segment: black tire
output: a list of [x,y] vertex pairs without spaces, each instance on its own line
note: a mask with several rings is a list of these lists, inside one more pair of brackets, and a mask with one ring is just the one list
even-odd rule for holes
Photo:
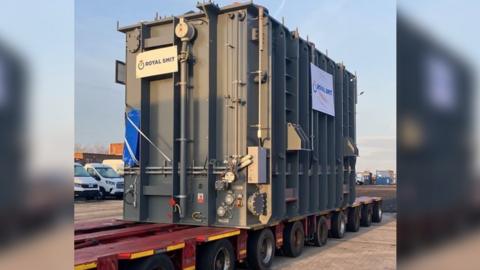
[[305,238],[303,225],[301,221],[297,221],[292,223],[288,223],[284,230],[283,236],[284,242],[282,249],[285,255],[291,257],[298,257],[302,253],[304,245]]
[[102,187],[99,187],[99,191],[98,196],[99,199],[105,199],[106,194],[106,190]]
[[348,214],[347,230],[351,232],[355,232],[359,231],[360,225],[360,207],[353,207],[349,209]]
[[371,226],[372,218],[372,207],[369,203],[368,205],[364,205],[362,206],[361,215],[361,226],[367,227]]
[[133,269],[140,270],[174,270],[175,268],[173,263],[169,257],[167,255],[163,254],[158,254],[139,261],[139,262],[134,265]]
[[383,212],[382,209],[381,202],[376,202],[373,207],[372,222],[379,223],[382,221]]
[[331,237],[340,239],[344,237],[346,228],[345,219],[343,212],[336,212],[332,214],[331,221],[331,226],[330,233]]
[[326,218],[322,216],[318,218],[317,223],[316,229],[314,233],[314,237],[312,243],[313,245],[318,247],[323,246],[327,243],[328,237],[328,227]]
[[272,263],[275,253],[275,240],[273,232],[269,227],[260,231],[255,232],[248,238],[248,242],[247,257],[249,269],[258,269],[260,270],[269,269]]
[[226,239],[222,239],[206,245],[201,248],[197,255],[197,265],[199,270],[217,270],[224,269],[231,270],[235,269],[235,255],[233,247],[230,241]]

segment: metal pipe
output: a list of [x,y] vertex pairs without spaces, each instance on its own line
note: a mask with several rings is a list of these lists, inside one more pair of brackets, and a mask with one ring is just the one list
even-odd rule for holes
[[262,58],[263,48],[264,16],[264,11],[263,7],[259,7],[258,12],[259,12],[258,17],[259,26],[258,33],[259,48],[258,57],[258,123],[257,136],[259,140],[259,144],[261,147],[263,143],[262,138],[263,140],[262,127],[262,99],[262,95],[261,91],[262,87]]
[[180,72],[180,83],[179,81],[181,98],[180,113],[180,139],[179,137],[180,145],[180,193],[177,197],[179,198],[181,211],[179,213],[180,218],[184,218],[186,206],[186,193],[187,163],[187,131],[186,133],[187,125],[187,111],[188,101],[187,84],[188,76],[187,72],[188,66],[188,58],[189,50],[188,39],[182,39],[181,56],[180,63],[181,61]]
[[175,35],[182,41],[180,56],[180,83],[179,81],[181,98],[180,103],[180,138],[178,139],[180,142],[180,169],[179,173],[180,175],[180,190],[178,195],[176,196],[180,201],[179,206],[174,207],[179,207],[178,212],[180,218],[184,218],[186,213],[187,193],[187,145],[188,141],[187,137],[188,89],[188,66],[190,50],[190,41],[194,38],[196,31],[192,25],[186,22],[182,16],[175,28]]

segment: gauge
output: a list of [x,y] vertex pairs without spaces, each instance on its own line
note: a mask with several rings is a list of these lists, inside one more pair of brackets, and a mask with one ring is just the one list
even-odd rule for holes
[[224,200],[227,205],[229,205],[233,204],[233,203],[235,199],[234,194],[232,193],[227,193]]
[[225,172],[224,179],[225,181],[229,183],[231,183],[235,181],[236,177],[234,173],[230,171],[226,173]]
[[226,213],[226,211],[225,207],[221,206],[220,205],[217,209],[217,215],[220,217],[224,217]]

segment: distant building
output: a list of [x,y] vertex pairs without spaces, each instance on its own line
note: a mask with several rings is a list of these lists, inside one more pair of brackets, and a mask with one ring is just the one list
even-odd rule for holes
[[109,154],[114,155],[123,155],[124,143],[111,143],[109,146]]
[[88,163],[101,163],[106,159],[121,159],[124,157],[120,154],[121,155],[109,154],[89,153],[81,152],[75,152],[74,155],[74,161],[84,165]]

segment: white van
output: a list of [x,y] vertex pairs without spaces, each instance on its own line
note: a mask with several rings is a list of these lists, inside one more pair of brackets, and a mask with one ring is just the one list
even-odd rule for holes
[[99,195],[99,187],[97,181],[91,177],[82,165],[78,163],[74,163],[74,198],[81,197],[89,199],[97,198]]
[[366,182],[365,181],[364,177],[362,173],[357,173],[356,176],[356,184],[358,185],[362,185]]
[[103,160],[102,164],[107,165],[111,167],[121,176],[125,175],[124,174],[124,161],[120,159],[105,159],[107,160]]
[[97,180],[99,187],[100,196],[103,197],[110,195],[110,196],[114,196],[118,198],[123,198],[124,186],[124,179],[118,174],[110,166],[98,163],[90,163],[85,165],[87,171],[93,178]]

